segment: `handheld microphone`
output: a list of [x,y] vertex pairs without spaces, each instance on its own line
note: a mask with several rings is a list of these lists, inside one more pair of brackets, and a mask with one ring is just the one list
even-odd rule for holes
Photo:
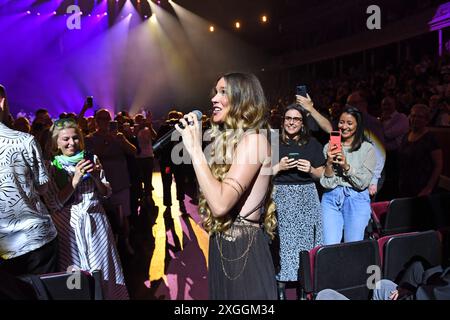
[[[153,145],[153,150],[154,152],[165,145],[171,141],[171,137],[172,133],[177,129],[173,128],[170,131],[165,134],[154,144]],[[198,110],[193,110],[195,111],[191,111],[196,115],[198,121],[201,121],[202,117],[202,112]],[[184,125],[180,122],[178,123],[180,128],[184,129]]]

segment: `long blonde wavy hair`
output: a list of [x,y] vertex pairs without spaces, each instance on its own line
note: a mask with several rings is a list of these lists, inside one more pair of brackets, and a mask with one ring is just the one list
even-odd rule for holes
[[[219,124],[211,122],[210,136],[213,140],[210,156],[208,162],[214,177],[220,181],[224,179],[231,166],[233,156],[237,146],[245,133],[252,132],[259,133],[259,130],[264,129],[269,132],[269,126],[266,118],[267,104],[262,87],[257,77],[252,74],[238,73],[228,73],[219,78],[218,81],[222,78],[226,81],[226,92],[230,109],[225,119],[223,124]],[[205,230],[211,233],[225,231],[230,227],[233,221],[233,217],[229,215],[222,217],[214,217],[202,193],[200,193],[199,210]],[[272,199],[272,184],[270,181],[264,205],[265,210],[264,223],[264,229],[273,239],[276,226],[275,205]]]

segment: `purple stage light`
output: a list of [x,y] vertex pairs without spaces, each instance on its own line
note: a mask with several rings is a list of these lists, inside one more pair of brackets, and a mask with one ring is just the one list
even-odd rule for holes
[[31,14],[31,11],[28,11],[25,13],[30,14]]

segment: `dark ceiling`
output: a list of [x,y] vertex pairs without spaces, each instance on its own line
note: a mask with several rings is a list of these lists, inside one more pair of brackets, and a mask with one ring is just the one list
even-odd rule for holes
[[[366,10],[369,5],[374,4],[374,0],[220,0],[174,0],[177,4],[218,26],[233,33],[247,42],[272,55],[277,55],[296,50],[300,50],[313,47],[322,43],[349,36],[353,34],[366,31],[366,20],[368,16]],[[398,20],[407,15],[411,15],[431,6],[446,2],[441,0],[377,0],[376,3],[381,9],[383,23]],[[68,6],[75,3],[81,6],[82,10],[88,12],[92,10],[95,5],[108,1],[111,24],[114,20],[114,13],[118,13],[127,1],[131,1],[136,7],[140,7],[142,17],[152,14],[147,0],[62,0],[58,13],[63,13]],[[160,6],[173,14],[173,9],[167,0],[160,0]],[[267,15],[269,20],[265,25],[260,22],[260,18],[263,14]],[[32,4],[35,6],[55,0],[37,0]],[[240,30],[234,29],[234,23],[238,19],[242,25]],[[156,4],[157,0],[153,0]]]

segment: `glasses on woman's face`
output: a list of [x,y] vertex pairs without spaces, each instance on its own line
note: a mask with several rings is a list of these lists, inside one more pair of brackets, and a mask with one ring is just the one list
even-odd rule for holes
[[289,123],[292,122],[299,123],[303,121],[304,120],[300,117],[295,117],[285,116],[284,119],[284,121]]

